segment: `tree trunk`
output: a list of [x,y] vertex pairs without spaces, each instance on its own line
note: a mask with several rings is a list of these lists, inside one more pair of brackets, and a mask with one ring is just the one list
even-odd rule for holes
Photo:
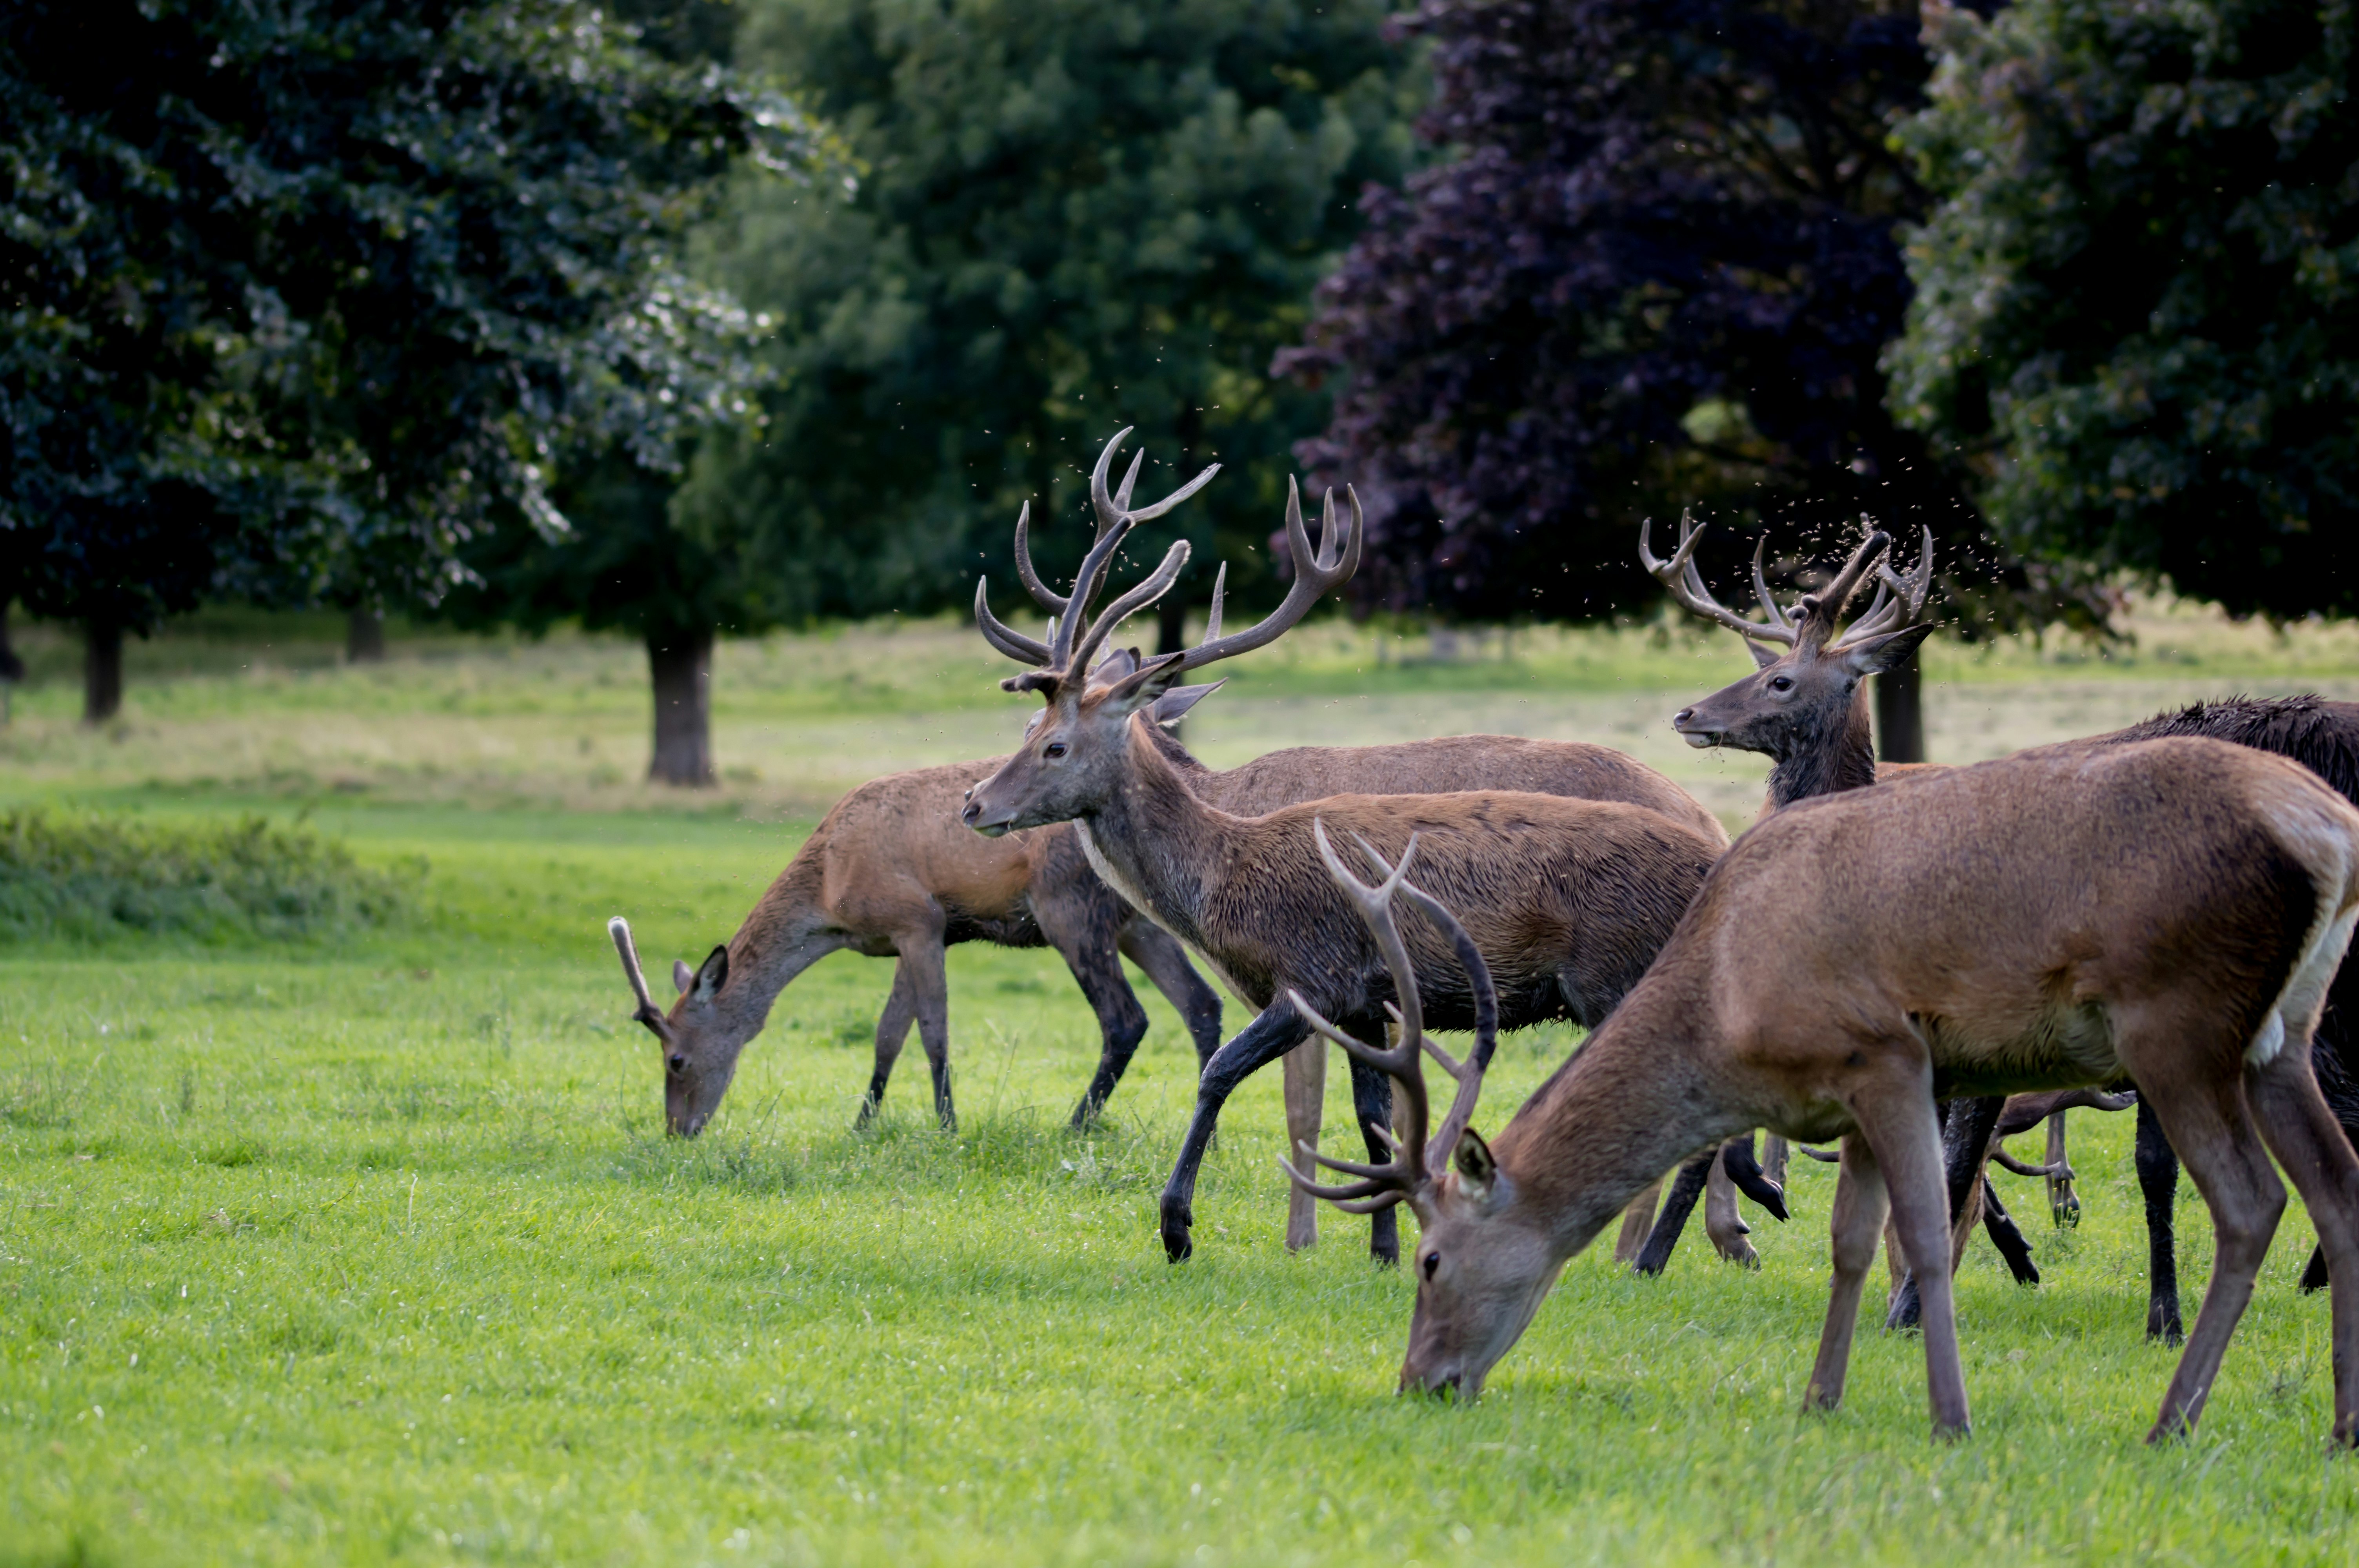
[[121,625],[94,618],[85,622],[85,705],[83,723],[97,727],[116,716],[121,707],[123,677],[122,674],[123,633]]
[[347,661],[353,665],[382,663],[386,656],[384,616],[380,613],[362,607],[354,607],[348,612],[347,630]]
[[27,671],[21,659],[15,652],[9,637],[9,606],[5,599],[0,599],[0,682],[12,683],[22,682]]
[[1927,761],[1921,696],[1921,673],[1918,651],[1912,651],[1905,664],[1875,676],[1875,727],[1881,761],[1894,762],[1919,762]]
[[711,787],[715,782],[710,747],[710,683],[713,633],[706,630],[685,633],[650,633],[647,640],[652,679],[655,714],[654,748],[648,775],[650,781],[689,787]]
[[1166,596],[1157,606],[1158,632],[1156,652],[1158,655],[1186,651],[1185,622],[1188,606],[1176,592]]

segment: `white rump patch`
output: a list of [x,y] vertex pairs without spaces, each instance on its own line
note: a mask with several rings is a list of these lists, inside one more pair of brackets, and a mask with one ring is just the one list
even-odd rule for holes
[[2318,798],[2323,789],[2256,801],[2316,886],[2317,908],[2300,955],[2278,998],[2255,1035],[2245,1054],[2247,1062],[2256,1066],[2272,1061],[2282,1050],[2289,1033],[2306,1040],[2314,1029],[2326,995],[2359,922],[2359,845],[2354,845],[2354,818],[2348,805],[2338,797]]

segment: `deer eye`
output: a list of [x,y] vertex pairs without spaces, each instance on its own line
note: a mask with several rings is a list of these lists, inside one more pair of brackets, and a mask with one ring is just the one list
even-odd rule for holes
[[685,1054],[675,1053],[669,1057],[669,1065],[671,1072],[677,1074],[684,1072],[686,1062]]
[[1439,1263],[1439,1255],[1437,1250],[1426,1254],[1423,1260],[1422,1270],[1424,1278],[1430,1281],[1435,1278]]
[[1050,742],[1044,750],[1043,756],[1051,760],[1061,758],[1067,754],[1068,747],[1063,741]]
[[1771,689],[1781,693],[1790,691],[1795,684],[1790,677],[1781,676],[1772,679],[1769,684]]

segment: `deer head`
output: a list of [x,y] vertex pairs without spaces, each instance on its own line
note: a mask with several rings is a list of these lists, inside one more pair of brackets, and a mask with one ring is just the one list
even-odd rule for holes
[[[1903,575],[1886,563],[1891,538],[1873,528],[1831,584],[1803,597],[1789,613],[1777,605],[1761,564],[1766,537],[1754,554],[1753,581],[1767,621],[1754,621],[1718,603],[1705,585],[1692,557],[1705,529],[1683,516],[1680,546],[1667,561],[1650,550],[1650,524],[1641,525],[1640,562],[1689,611],[1741,634],[1756,665],[1756,672],[1675,713],[1673,728],[1695,747],[1723,746],[1769,754],[1785,763],[1822,756],[1852,736],[1864,748],[1867,723],[1862,697],[1864,677],[1901,665],[1933,628],[1920,620],[1931,578],[1932,537],[1925,529],[1919,564]],[[1877,591],[1869,610],[1836,636],[1844,608],[1872,569]]]
[[716,946],[699,968],[691,970],[684,961],[674,961],[674,980],[679,995],[669,1015],[656,1005],[645,979],[627,920],[616,915],[607,925],[637,1004],[632,1017],[654,1033],[664,1055],[667,1128],[671,1134],[692,1137],[700,1131],[725,1096],[742,1047],[762,1026],[758,1013],[747,1027],[723,994],[728,979],[729,956],[726,946]]
[[1297,570],[1283,604],[1255,626],[1228,635],[1221,634],[1225,568],[1215,578],[1205,642],[1184,651],[1132,663],[1130,673],[1110,680],[1096,679],[1091,662],[1119,625],[1169,592],[1190,557],[1186,541],[1176,542],[1152,574],[1082,625],[1118,548],[1136,523],[1161,515],[1200,490],[1219,470],[1215,464],[1160,502],[1134,512],[1128,503],[1144,452],[1136,457],[1118,492],[1109,492],[1106,481],[1112,460],[1128,428],[1106,444],[1092,475],[1091,494],[1099,531],[1067,598],[1042,584],[1028,559],[1028,505],[1019,515],[1016,535],[1017,574],[1037,602],[1057,618],[1045,643],[1000,623],[987,605],[987,582],[978,582],[975,610],[978,627],[995,649],[1037,669],[1002,681],[1004,690],[1039,692],[1045,707],[1027,726],[1024,742],[994,775],[971,790],[962,820],[987,836],[1089,815],[1114,789],[1130,719],[1142,712],[1167,721],[1175,702],[1195,700],[1174,683],[1185,672],[1266,645],[1304,617],[1318,599],[1357,569],[1364,518],[1356,496],[1350,493],[1351,526],[1345,535],[1332,491],[1327,494],[1319,548],[1313,550],[1291,480],[1285,523]]
[[[1497,999],[1487,966],[1468,933],[1448,909],[1406,879],[1418,845],[1413,835],[1396,867],[1363,838],[1358,847],[1383,877],[1376,885],[1362,884],[1335,852],[1320,821],[1313,834],[1330,873],[1373,932],[1393,978],[1397,1002],[1386,1004],[1397,1026],[1395,1045],[1383,1050],[1344,1033],[1291,990],[1287,1000],[1313,1030],[1395,1079],[1402,1091],[1403,1137],[1375,1130],[1394,1150],[1393,1162],[1380,1167],[1329,1158],[1303,1144],[1301,1152],[1321,1165],[1357,1179],[1346,1184],[1324,1185],[1286,1160],[1279,1162],[1302,1189],[1354,1214],[1405,1203],[1418,1217],[1421,1231],[1414,1254],[1418,1294],[1398,1388],[1473,1399],[1490,1370],[1526,1328],[1561,1267],[1549,1220],[1518,1189],[1470,1124],[1498,1024]],[[1451,940],[1475,1000],[1476,1046],[1462,1064],[1424,1035],[1417,979],[1392,909],[1396,896],[1405,896]],[[1452,1106],[1429,1136],[1430,1105],[1421,1061],[1430,1055],[1458,1085]]]

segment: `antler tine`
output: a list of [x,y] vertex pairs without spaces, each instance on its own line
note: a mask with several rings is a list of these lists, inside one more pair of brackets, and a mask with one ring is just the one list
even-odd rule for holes
[[1016,529],[1015,557],[1019,580],[1040,608],[1053,618],[1064,612],[1069,601],[1068,597],[1057,593],[1038,576],[1029,555],[1028,543],[1028,499],[1022,505]]
[[608,931],[620,957],[627,979],[638,1004],[633,1016],[668,1044],[673,1038],[669,1020],[654,1001],[647,983],[627,920],[618,914],[608,921]]
[[1816,606],[1828,624],[1839,618],[1864,576],[1891,546],[1890,536],[1873,525],[1873,520],[1863,514],[1862,522],[1869,525],[1869,532],[1828,587],[1806,597],[1806,604]]
[[1752,576],[1757,598],[1771,623],[1791,631],[1793,623],[1777,603],[1767,581],[1764,568],[1764,556],[1767,536],[1766,532],[1757,542],[1752,566]]
[[1495,987],[1482,952],[1454,914],[1433,896],[1412,884],[1404,884],[1401,891],[1448,936],[1467,976],[1475,1008],[1475,1045],[1462,1065],[1428,1038],[1423,1047],[1458,1084],[1451,1106],[1434,1132],[1426,1153],[1429,1169],[1447,1160],[1470,1122],[1478,1102],[1484,1073],[1495,1050],[1499,1021]]
[[1218,635],[1218,613],[1208,627],[1206,640],[1180,655],[1175,673],[1190,670],[1266,645],[1299,622],[1326,592],[1348,580],[1358,568],[1364,541],[1364,514],[1354,490],[1346,486],[1351,518],[1348,529],[1342,528],[1332,488],[1326,494],[1321,544],[1314,550],[1302,517],[1298,484],[1290,475],[1285,526],[1294,567],[1293,580],[1280,606],[1250,628],[1229,635]]
[[1089,630],[1059,667],[1065,669],[1084,669],[1104,641],[1130,616],[1156,602],[1173,586],[1190,556],[1190,546],[1186,540],[1176,541],[1154,573],[1110,604],[1090,625]]
[[1793,643],[1798,636],[1796,629],[1771,606],[1772,622],[1755,622],[1726,608],[1712,596],[1693,565],[1694,550],[1706,527],[1693,523],[1690,514],[1683,514],[1680,544],[1668,561],[1656,557],[1651,550],[1651,519],[1642,521],[1639,551],[1640,563],[1684,608],[1702,618],[1756,641]]
[[1223,618],[1225,586],[1225,561],[1217,568],[1204,634],[1208,642],[1219,637]]
[[1854,622],[1843,633],[1842,642],[1846,644],[1915,623],[1920,618],[1931,580],[1933,541],[1930,529],[1921,527],[1919,561],[1906,572],[1897,573],[1889,567],[1890,550],[1875,565],[1878,589],[1868,611]]
[[[987,579],[979,578],[974,607],[977,628],[995,650],[1019,662],[1044,666],[1051,662],[1051,646],[1007,627],[991,611],[987,602]],[[1052,637],[1056,623],[1052,621]]]
[[1135,453],[1125,477],[1113,500],[1114,508],[1118,514],[1130,514],[1130,501],[1145,456],[1143,448]]

